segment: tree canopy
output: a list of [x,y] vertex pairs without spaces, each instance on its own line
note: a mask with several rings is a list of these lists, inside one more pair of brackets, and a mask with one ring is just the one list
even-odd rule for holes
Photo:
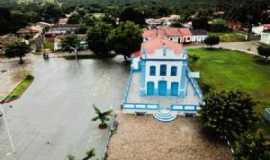
[[245,133],[240,135],[234,145],[235,151],[233,155],[235,160],[269,160],[270,158],[270,144],[266,141],[269,141],[269,139],[267,140],[260,131],[255,134],[247,133]]
[[225,136],[230,139],[234,139],[236,135],[243,133],[253,126],[257,119],[254,111],[255,103],[251,97],[246,93],[238,91],[231,91],[227,92],[223,91],[221,92],[213,92],[208,95],[205,99],[205,105],[201,106],[200,116],[199,117],[204,127],[209,131],[219,136]]
[[257,50],[258,50],[259,55],[263,56],[266,60],[270,57],[270,45],[260,45]]
[[30,46],[28,45],[24,42],[19,42],[19,41],[14,43],[7,46],[7,47],[5,51],[5,56],[9,57],[7,58],[19,57],[20,61],[18,62],[21,64],[24,62],[23,59],[24,56],[31,51]]
[[132,53],[137,50],[139,50],[142,42],[142,31],[139,26],[132,22],[128,21],[127,22],[123,22],[118,25],[120,26],[118,26],[111,31],[108,37],[108,41],[111,47],[117,54],[124,55],[125,58],[130,57],[131,53]]
[[66,36],[63,40],[61,44],[64,51],[65,50],[71,51],[75,49],[79,49],[80,41],[77,35],[73,34]]
[[205,44],[212,47],[212,46],[217,45],[220,43],[220,38],[217,36],[210,36],[206,38],[204,42]]
[[107,40],[108,37],[112,29],[113,29],[111,25],[103,22],[98,22],[100,23],[97,23],[93,26],[89,28],[87,36],[88,46],[92,51],[98,55],[102,56],[103,55],[108,55],[108,52],[111,50],[109,46],[109,42]]

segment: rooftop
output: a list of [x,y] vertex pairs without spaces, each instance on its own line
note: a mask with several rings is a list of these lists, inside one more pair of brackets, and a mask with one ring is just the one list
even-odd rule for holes
[[165,46],[166,47],[174,51],[175,54],[181,54],[182,52],[183,47],[182,45],[171,41],[166,39],[159,38],[155,38],[155,39],[147,41],[142,44],[142,48],[149,54],[153,54],[155,51],[156,50],[161,48]]

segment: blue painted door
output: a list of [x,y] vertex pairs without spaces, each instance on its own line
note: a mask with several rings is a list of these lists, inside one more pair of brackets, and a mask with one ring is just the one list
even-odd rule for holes
[[150,96],[154,95],[154,82],[147,82],[147,95]]
[[165,81],[159,81],[158,85],[159,95],[162,96],[166,96],[167,90],[167,82]]
[[174,96],[178,96],[178,92],[179,84],[178,82],[172,82],[171,87],[171,95]]

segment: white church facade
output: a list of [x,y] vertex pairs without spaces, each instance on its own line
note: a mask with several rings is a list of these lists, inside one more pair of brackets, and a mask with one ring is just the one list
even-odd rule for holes
[[199,77],[199,72],[191,72],[188,66],[188,56],[187,52],[182,45],[171,41],[167,39],[157,38],[142,43],[140,51],[134,53],[133,55],[131,67],[130,76],[122,106],[123,113],[134,113],[153,114],[154,117],[162,121],[170,121],[176,118],[177,115],[196,115],[198,110],[200,109],[200,105],[203,97],[197,81]]

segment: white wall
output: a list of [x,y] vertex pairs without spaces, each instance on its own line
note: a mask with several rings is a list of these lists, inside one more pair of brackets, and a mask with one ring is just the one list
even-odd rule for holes
[[264,30],[264,26],[262,25],[260,26],[256,26],[252,27],[252,32],[258,35],[261,35]]
[[209,36],[205,35],[193,35],[192,38],[192,42],[204,42],[204,40]]
[[265,44],[269,44],[270,46],[270,33],[265,33],[265,32],[261,34],[261,42]]
[[[162,80],[167,81],[167,90],[170,90],[171,88],[171,83],[174,82],[178,82],[179,84],[179,90],[180,88],[180,83],[182,75],[182,69],[183,65],[182,61],[146,61],[146,66],[145,64],[146,69],[145,82],[145,92],[147,89],[147,82],[151,81],[154,82],[155,90],[159,89],[158,88],[158,82]],[[166,76],[160,76],[160,65],[164,65],[162,64],[166,64],[167,68],[167,71]],[[155,66],[156,68],[156,75],[154,76],[150,76],[150,66]],[[171,68],[172,66],[176,66],[177,68],[177,72],[176,76],[171,76]]]

